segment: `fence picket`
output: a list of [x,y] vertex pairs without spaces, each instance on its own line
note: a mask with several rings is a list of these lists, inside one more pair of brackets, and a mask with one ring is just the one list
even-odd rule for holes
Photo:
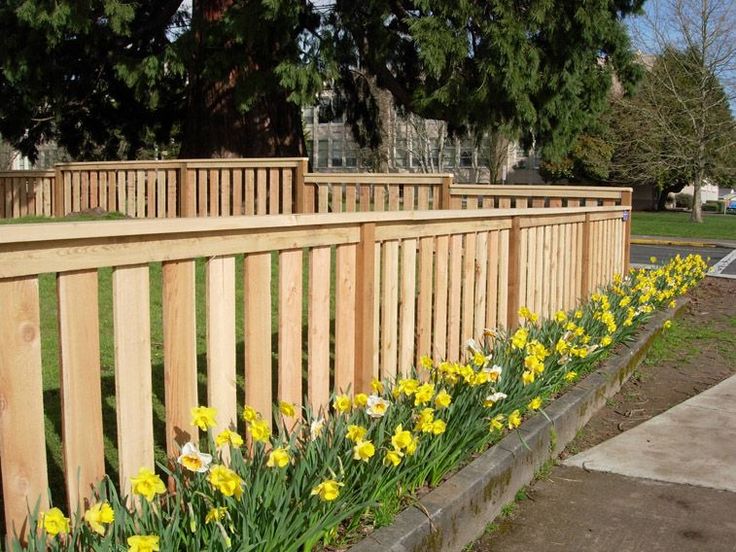
[[48,508],[47,491],[48,483],[44,426],[44,415],[38,277],[34,276],[0,280],[0,334],[4,344],[0,349],[0,401],[4,407],[0,419],[0,460],[5,518],[8,536],[16,533],[22,537],[28,529],[26,520],[27,510],[35,508],[37,499],[41,511]]
[[235,257],[227,256],[207,259],[206,270],[206,325],[207,347],[207,404],[218,410],[217,425],[213,430],[216,434],[225,429],[237,429],[236,324],[236,305],[235,296],[236,284]]
[[86,499],[91,497],[96,486],[105,474],[103,437],[100,363],[98,289],[98,277],[96,269],[82,271],[62,273],[57,276],[57,287],[59,311],[59,349],[62,407],[62,435],[66,485],[69,511],[76,512]]
[[119,468],[119,485],[124,495],[130,495],[131,479],[141,467],[154,468],[152,402],[149,292],[149,270],[147,265],[114,267],[112,280],[113,288],[113,318],[115,349],[115,373]]

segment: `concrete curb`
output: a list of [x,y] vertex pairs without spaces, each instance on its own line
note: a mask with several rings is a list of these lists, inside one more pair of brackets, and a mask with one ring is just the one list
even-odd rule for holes
[[629,241],[633,245],[652,245],[675,246],[691,247],[712,248],[720,247],[719,243],[714,242],[692,241],[681,241],[670,239],[655,239],[633,238]]
[[537,470],[549,459],[557,457],[606,400],[616,393],[642,360],[653,340],[661,331],[665,321],[677,316],[690,300],[680,297],[675,308],[656,314],[640,331],[634,342],[607,360],[594,372],[549,405],[545,410],[549,420],[538,414],[525,421],[519,429],[526,446],[515,432],[511,433],[441,485],[422,498],[419,506],[407,508],[396,517],[394,523],[378,530],[350,548],[350,552],[434,552],[459,551],[482,534],[486,525],[498,515],[505,504],[513,501],[517,491],[533,479]]

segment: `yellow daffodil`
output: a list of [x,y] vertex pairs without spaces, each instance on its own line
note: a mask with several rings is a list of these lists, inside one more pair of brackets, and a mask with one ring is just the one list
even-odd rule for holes
[[367,405],[368,399],[368,395],[364,393],[360,393],[354,396],[353,403],[355,408],[365,408]]
[[100,535],[104,535],[105,531],[105,525],[111,524],[114,520],[114,511],[108,502],[98,502],[89,507],[89,508],[84,515],[84,520],[87,522],[91,529]]
[[41,514],[39,520],[39,527],[43,527],[47,534],[53,537],[60,534],[66,534],[70,531],[69,518],[65,517],[62,511],[58,508],[54,507],[47,512]]
[[281,468],[285,468],[289,464],[291,459],[289,453],[285,448],[280,447],[270,451],[266,466],[272,468],[276,467]]
[[522,381],[524,386],[525,386],[534,382],[535,380],[535,376],[534,372],[526,370],[522,374]]
[[560,310],[555,313],[555,320],[559,323],[565,322],[567,319],[567,314],[563,311]]
[[505,418],[503,414],[499,414],[490,420],[489,429],[491,431],[501,431],[504,427],[504,422]]
[[530,401],[527,406],[529,410],[535,410],[539,409],[542,405],[543,401],[541,397],[537,396]]
[[374,456],[375,452],[375,448],[371,441],[358,440],[353,448],[353,459],[367,462],[370,458]]
[[402,452],[394,449],[395,450],[388,450],[385,455],[383,463],[388,466],[389,465],[394,467],[398,466],[401,462],[403,456],[404,456]]
[[426,383],[419,386],[416,390],[414,396],[414,402],[415,406],[419,406],[427,403],[431,401],[434,394],[434,385],[430,383]]
[[432,359],[428,356],[427,355],[423,355],[420,359],[420,365],[423,369],[427,370],[431,370],[433,367],[433,363]]
[[223,446],[227,444],[233,447],[238,447],[242,446],[244,442],[242,437],[238,433],[228,429],[225,429],[215,437],[215,444],[219,447]]
[[128,538],[127,541],[128,547],[128,552],[157,552],[160,550],[159,545],[159,537],[155,535],[136,535]]
[[192,425],[196,426],[203,430],[216,426],[216,416],[217,412],[215,408],[203,406],[193,407],[191,412],[192,418]]
[[161,494],[165,493],[166,489],[164,484],[160,477],[148,468],[141,467],[137,475],[131,478],[132,492],[135,494],[143,496],[149,502],[151,502],[156,494]]
[[517,408],[508,416],[507,423],[509,429],[515,429],[520,425],[522,420],[520,412]]
[[205,524],[214,523],[223,520],[227,514],[227,507],[212,507],[207,513],[205,519]]
[[249,423],[253,422],[260,417],[260,416],[256,410],[250,406],[246,405],[243,410],[242,416],[245,421]]
[[513,349],[523,349],[526,344],[528,336],[528,330],[525,328],[519,328],[513,335],[511,341]]
[[666,320],[663,325],[663,329],[667,330],[671,328],[672,326],[672,321],[670,320]]
[[451,395],[445,390],[441,390],[435,397],[434,402],[435,406],[440,409],[444,408],[448,408],[451,403],[452,399]]
[[419,437],[415,435],[412,435],[412,437],[411,441],[407,446],[405,449],[406,454],[410,456],[412,456],[416,451],[418,447],[419,443]]
[[394,448],[400,450],[407,448],[411,443],[412,439],[412,435],[410,431],[403,429],[402,424],[396,426],[393,436],[391,438],[391,442]]
[[443,434],[446,430],[446,424],[443,420],[439,419],[435,419],[432,425],[432,432],[434,435],[438,435]]
[[384,386],[382,382],[377,379],[373,378],[371,382],[371,386],[375,394],[382,394],[384,391]]
[[572,371],[565,373],[564,379],[569,382],[574,381],[577,377],[577,372],[573,371]]
[[349,396],[343,394],[336,396],[333,403],[333,407],[337,412],[342,413],[348,412],[352,406],[352,402]]
[[216,489],[226,496],[233,496],[236,498],[241,498],[243,491],[243,480],[232,470],[222,465],[216,465],[211,468],[207,478],[210,484]]
[[355,443],[356,442],[363,439],[367,434],[367,429],[361,426],[360,425],[348,425],[346,436],[347,439]]
[[612,342],[612,337],[608,335],[605,335],[605,336],[601,338],[601,342],[600,343],[602,347],[606,347],[610,345]]
[[279,410],[282,415],[288,417],[294,417],[296,414],[296,410],[295,406],[291,403],[284,401],[279,401]]
[[265,442],[269,439],[271,432],[269,425],[265,421],[260,419],[257,419],[250,423],[250,430],[251,436],[254,441],[261,442]]
[[324,501],[333,501],[340,495],[340,487],[344,486],[344,483],[338,482],[332,479],[328,479],[314,487],[311,492],[311,496],[317,496]]

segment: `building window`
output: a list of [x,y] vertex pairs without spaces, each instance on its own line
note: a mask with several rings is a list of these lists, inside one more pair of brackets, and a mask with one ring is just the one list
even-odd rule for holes
[[345,167],[353,168],[357,167],[357,150],[354,144],[349,144],[346,146],[345,157]]
[[342,152],[343,148],[343,144],[342,140],[332,140],[331,163],[331,167],[342,167],[343,165]]
[[460,167],[472,167],[472,150],[466,148],[461,149],[460,162]]

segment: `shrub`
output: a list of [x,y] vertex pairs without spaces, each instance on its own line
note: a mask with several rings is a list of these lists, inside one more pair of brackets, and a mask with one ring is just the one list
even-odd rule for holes
[[693,198],[692,194],[684,193],[679,193],[675,195],[675,201],[676,207],[681,208],[691,209],[693,204]]
[[[594,367],[614,344],[627,340],[658,306],[673,305],[675,297],[686,292],[705,276],[706,264],[699,256],[677,257],[668,264],[650,271],[631,271],[625,278],[617,274],[612,284],[574,311],[556,313],[553,319],[540,321],[537,315],[524,307],[519,311],[523,324],[510,335],[502,331],[487,331],[482,344],[468,341],[466,362],[436,362],[424,357],[416,373],[400,377],[395,381],[372,381],[372,394],[335,395],[330,412],[301,411],[303,421],[295,422],[295,408],[283,403],[274,409],[273,432],[257,412],[246,406],[243,415],[251,447],[234,430],[207,436],[200,445],[208,452],[201,452],[195,442],[184,445],[181,455],[168,466],[160,465],[158,475],[145,468],[132,480],[133,498],[119,497],[111,480],[101,482],[96,503],[69,522],[58,508],[31,514],[31,528],[38,524],[43,530],[29,533],[28,550],[136,550],[204,550],[283,551],[312,550],[317,544],[342,547],[364,534],[363,528],[387,522],[419,487],[437,485],[447,473],[521,424],[523,416],[542,408],[560,390]],[[214,426],[215,409],[199,406],[192,409],[192,424],[206,429]],[[167,492],[162,476],[171,478],[175,492]],[[22,549],[16,541],[11,549]]]

